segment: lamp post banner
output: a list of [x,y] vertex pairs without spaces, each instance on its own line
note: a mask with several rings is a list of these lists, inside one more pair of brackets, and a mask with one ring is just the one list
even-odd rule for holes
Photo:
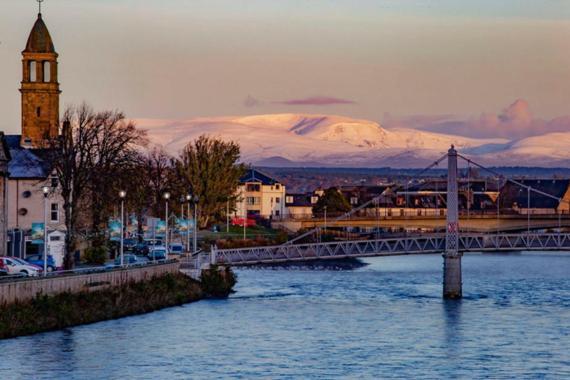
[[115,241],[119,241],[121,236],[121,221],[117,219],[110,219],[108,225],[108,231],[110,240]]
[[155,225],[155,236],[164,238],[166,235],[166,222],[163,220],[158,220]]
[[32,244],[34,244],[43,245],[44,243],[45,236],[44,235],[44,223],[33,222],[31,228],[31,234]]
[[136,215],[135,214],[131,214],[128,218],[128,222],[126,230],[130,235],[135,234],[138,232],[138,220]]

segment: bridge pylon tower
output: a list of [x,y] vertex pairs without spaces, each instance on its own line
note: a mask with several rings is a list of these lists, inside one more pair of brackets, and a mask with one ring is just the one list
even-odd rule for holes
[[462,255],[459,249],[459,226],[458,203],[457,163],[458,154],[453,145],[448,151],[447,206],[446,235],[445,251],[443,255],[444,260],[443,289],[443,297],[447,299],[458,299],[462,297],[462,272],[461,265]]

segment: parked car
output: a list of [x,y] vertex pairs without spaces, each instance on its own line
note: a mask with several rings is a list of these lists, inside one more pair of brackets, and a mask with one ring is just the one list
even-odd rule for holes
[[139,242],[135,239],[129,238],[123,240],[123,246],[125,251],[134,252],[134,249],[138,243]]
[[35,265],[29,263],[24,260],[14,257],[0,257],[0,268],[4,268],[8,273],[10,275],[36,276],[42,271],[42,268]]
[[149,239],[144,239],[144,243],[145,243],[149,246],[162,246],[163,244],[163,240],[160,238],[147,238]]
[[172,254],[177,255],[182,255],[180,254],[184,253],[184,245],[179,243],[171,243],[173,244],[169,244],[169,253]]
[[[123,257],[123,263],[126,265],[135,265],[140,264],[140,261],[136,255],[132,254],[124,254]],[[114,263],[115,266],[121,265],[121,257],[119,256],[115,258]]]
[[166,258],[166,248],[163,246],[153,246],[155,247],[151,247],[149,251],[148,256],[149,259],[154,261],[159,260],[165,260]]
[[0,277],[5,276],[9,275],[8,274],[8,273],[7,269],[3,268],[0,268]]
[[[44,263],[44,258],[43,254],[38,254],[34,255],[31,255],[27,257],[26,256],[25,262],[26,261],[31,264],[35,265],[43,269]],[[54,259],[52,255],[48,255],[47,260],[47,272],[51,272],[57,270],[56,264]]]
[[145,256],[148,255],[149,251],[149,245],[145,242],[138,242],[134,247],[132,251],[134,254],[139,255]]

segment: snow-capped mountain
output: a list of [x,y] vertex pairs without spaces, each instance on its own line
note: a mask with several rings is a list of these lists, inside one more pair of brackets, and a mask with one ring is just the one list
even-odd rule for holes
[[505,165],[524,165],[520,158],[533,159],[526,165],[555,165],[570,159],[570,152],[567,148],[570,143],[570,133],[555,133],[513,141],[506,139],[481,139],[402,128],[387,129],[375,122],[339,116],[295,114],[256,115],[255,116],[199,118],[187,120],[171,120],[141,119],[136,121],[140,128],[147,130],[151,143],[162,146],[172,154],[176,154],[189,142],[203,134],[210,135],[236,141],[241,145],[243,161],[270,166],[334,166],[367,167],[385,166],[400,167],[425,167],[430,161],[439,157],[453,144],[460,150],[487,163]]

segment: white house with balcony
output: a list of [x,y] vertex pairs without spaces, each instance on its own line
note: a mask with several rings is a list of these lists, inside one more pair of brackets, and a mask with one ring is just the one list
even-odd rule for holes
[[257,216],[268,219],[279,219],[284,216],[285,208],[285,186],[277,180],[253,168],[247,170],[246,174],[240,178],[240,185],[238,188],[238,199],[234,213],[234,216],[238,218],[244,218],[244,216],[253,217]]

